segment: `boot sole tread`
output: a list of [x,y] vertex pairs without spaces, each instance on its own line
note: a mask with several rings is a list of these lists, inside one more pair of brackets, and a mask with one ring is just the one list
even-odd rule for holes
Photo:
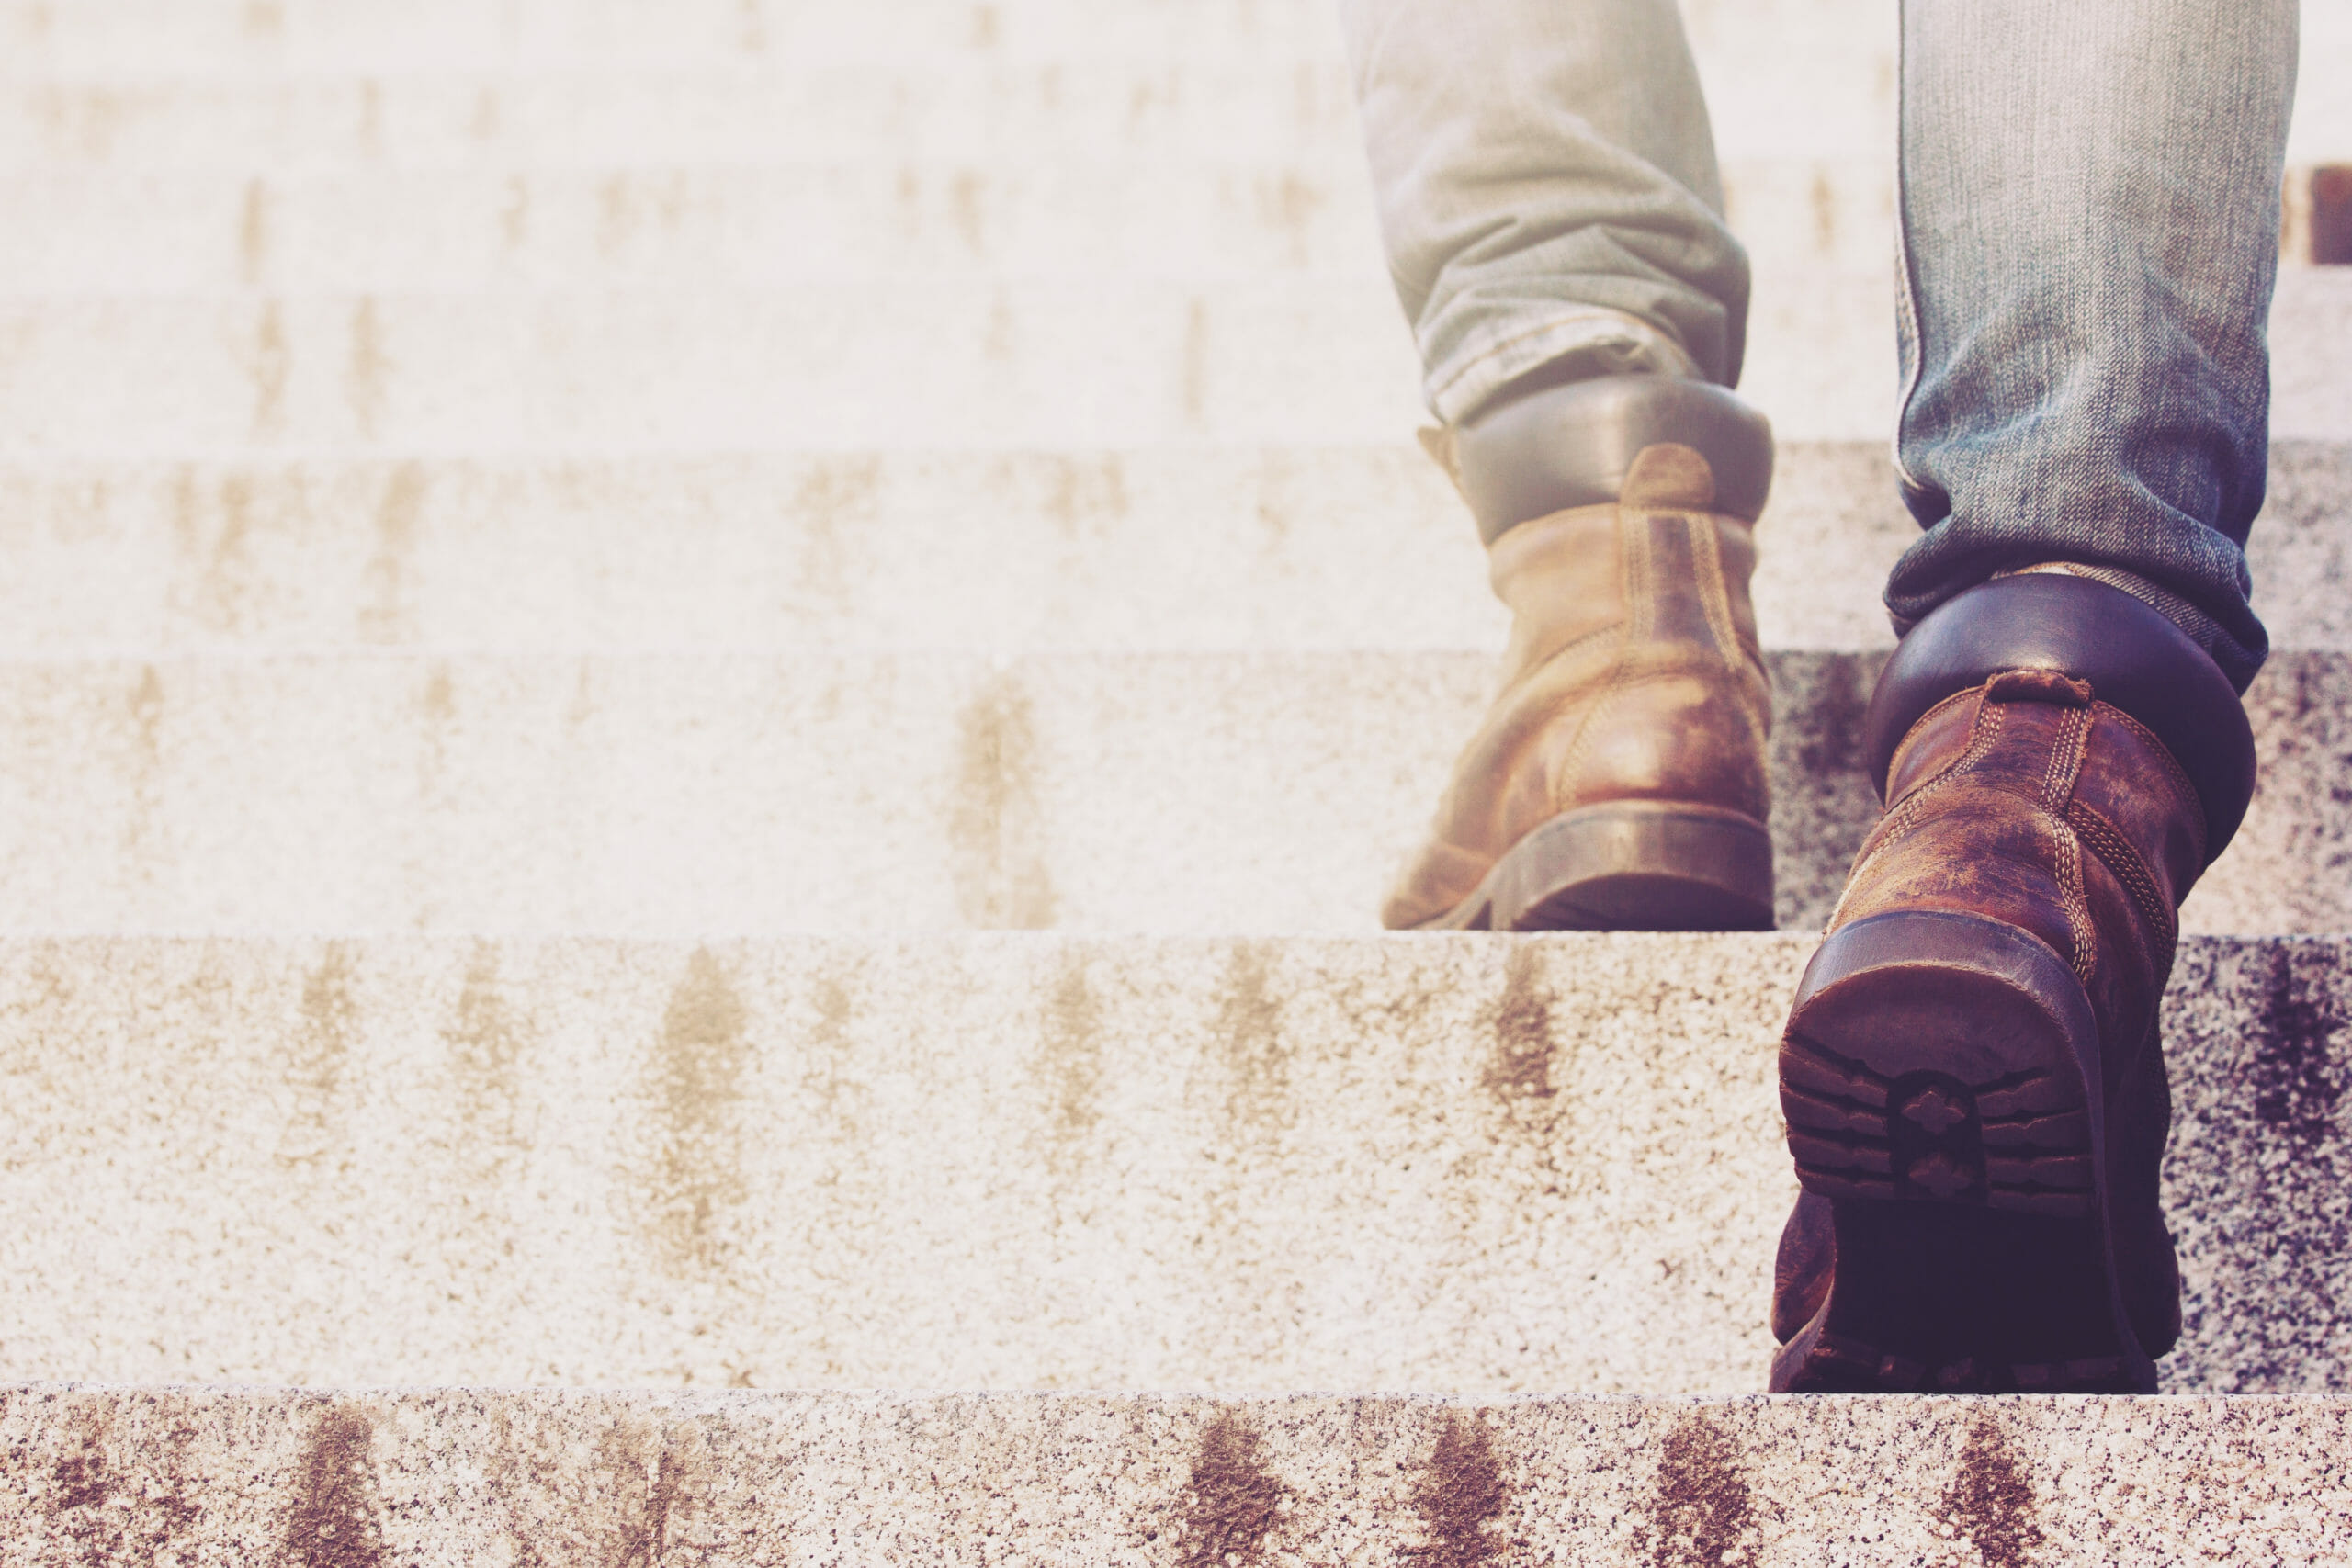
[[2093,1087],[2102,1081],[2097,1025],[2079,981],[2053,951],[2026,931],[1972,914],[1923,910],[1879,916],[1841,928],[1826,940],[1801,984],[1780,1049],[1781,1101],[1801,1186],[1829,1200],[1838,1242],[1829,1293],[1818,1314],[1775,1359],[1775,1392],[2144,1392],[2154,1388],[2154,1367],[2132,1336],[2116,1288],[2102,1171],[2104,1127]]

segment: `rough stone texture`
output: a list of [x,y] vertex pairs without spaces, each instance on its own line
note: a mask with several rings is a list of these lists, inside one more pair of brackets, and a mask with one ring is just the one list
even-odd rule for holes
[[[1385,277],[1364,158],[1344,122],[1286,157],[1202,154],[1191,142],[1224,140],[1211,104],[1176,146],[1115,158],[1062,149],[980,159],[953,152],[894,158],[879,148],[827,163],[799,163],[797,141],[753,164],[723,140],[695,164],[586,164],[563,144],[528,150],[551,163],[516,169],[493,159],[388,170],[370,158],[339,167],[142,169],[96,159],[92,167],[0,175],[0,203],[16,220],[0,237],[0,289],[9,293],[458,290],[525,285],[577,288],[797,285],[877,275],[1094,276],[1106,273],[1200,280],[1263,272]],[[1725,210],[1757,269],[1770,275],[1822,267],[1875,276],[1885,270],[1894,231],[1891,157],[1733,158],[1723,168]],[[2289,172],[2286,265],[2309,259],[2308,170]]]
[[[1376,278],[1260,276],[1188,284],[1146,278],[849,280],[810,290],[567,292],[0,299],[0,333],[12,351],[0,388],[0,454],[175,455],[244,446],[480,453],[599,448],[705,451],[808,446],[1065,447],[1202,440],[1304,444],[1402,438],[1421,422],[1417,363],[1389,288]],[[1883,276],[1792,273],[1759,282],[1743,389],[1790,439],[1883,436],[1892,420],[1891,284]],[[2352,268],[2284,271],[2273,313],[2273,431],[2282,438],[2340,439],[2352,425]]]
[[[28,653],[370,646],[540,650],[835,646],[1146,649],[1500,649],[1506,626],[1465,514],[1443,474],[1412,444],[1352,446],[1003,454],[850,452],[671,457],[59,462],[0,467],[0,643]],[[1892,643],[1879,596],[1885,570],[1917,532],[1896,498],[1884,443],[1785,444],[1764,526],[1756,602],[1767,647],[1857,649]],[[2281,649],[2351,649],[2352,446],[2284,442],[2274,452],[2270,500],[2252,542],[2256,599]]]
[[[449,0],[396,7],[285,0],[78,0],[72,6],[14,0],[0,10],[0,33],[19,68],[68,75],[135,73],[508,72],[630,69],[752,72],[816,60],[1024,62],[1241,60],[1289,69],[1304,59],[1334,70],[1340,41],[1332,8],[1315,0],[1088,4],[1083,0],[903,0],[851,8],[766,0],[634,0],[589,6],[536,3],[489,6]],[[1720,143],[1733,154],[1887,147],[1894,126],[1897,29],[1894,12],[1864,0],[1690,0],[1683,8]],[[2352,116],[2337,94],[2306,91],[2299,96],[2290,151],[2301,161],[2322,161],[2352,147]],[[2352,44],[2352,23],[2337,5],[2311,6],[2302,20],[2303,81],[2326,81]]]
[[[390,171],[376,164],[259,174],[234,168],[159,171],[111,166],[0,175],[0,201],[16,218],[0,238],[0,289],[10,293],[415,290],[464,290],[516,286],[578,288],[800,285],[875,275],[1136,276],[1204,279],[1268,272],[1385,278],[1363,154],[1351,137],[1336,134],[1283,160],[1173,150],[1119,158],[1058,148],[1053,155],[892,157],[877,149],[859,157],[808,164],[787,144],[759,164],[723,145],[704,164],[502,167],[489,162]],[[1892,240],[1892,170],[1874,162],[1815,158],[1734,163],[1724,171],[1726,206],[1755,265],[1883,271]]]
[[[1491,660],[1434,653],[985,656],[810,651],[752,655],[218,657],[0,662],[0,930],[777,931],[972,928],[1275,932],[1372,930],[1384,885],[1427,822],[1458,745],[1484,706]],[[2341,653],[2278,657],[2252,694],[2267,773],[2240,839],[2184,908],[2187,929],[2265,933],[2348,929],[2352,667]],[[1854,739],[1879,653],[1776,655],[1775,812],[1784,926],[1818,926],[1876,809]]]
[[[0,947],[0,1377],[149,1382],[1126,1388],[1387,1388],[1737,1393],[1761,1386],[1770,1251],[1793,1191],[1772,1088],[1772,1050],[1806,937],[1420,937],[1273,942],[1011,937],[763,942],[48,940]],[[2352,953],[2342,941],[2190,941],[2167,1016],[2179,1119],[2169,1177],[2188,1286],[2188,1336],[2164,1372],[2178,1391],[2290,1393],[2352,1388]]]
[[2352,1551],[2352,1495],[2340,1457],[2352,1437],[2352,1407],[2340,1401],[2053,1399],[1455,1400],[1406,1395],[1228,1399],[1058,1395],[383,1393],[318,1395],[270,1391],[126,1391],[48,1385],[0,1393],[0,1562],[11,1568],[99,1562],[288,1562],[345,1568],[396,1563],[982,1563],[1204,1565],[1530,1562],[1996,1567],[2129,1562],[2328,1564]]

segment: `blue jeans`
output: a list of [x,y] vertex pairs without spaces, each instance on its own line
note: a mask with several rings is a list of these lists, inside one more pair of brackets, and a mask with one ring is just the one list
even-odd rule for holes
[[[1904,0],[1901,131],[1898,476],[1905,500],[1926,531],[1893,571],[1885,600],[1899,630],[1968,587],[2008,570],[2063,567],[2113,582],[2156,604],[2190,633],[2243,691],[2267,652],[2242,550],[2266,487],[2268,380],[2266,327],[2276,268],[2280,179],[2297,54],[2297,0]],[[1746,256],[1725,225],[1709,123],[1674,0],[1341,0],[1385,240],[1438,418],[1457,423],[1517,378],[1647,371],[1737,382],[1749,291]]]

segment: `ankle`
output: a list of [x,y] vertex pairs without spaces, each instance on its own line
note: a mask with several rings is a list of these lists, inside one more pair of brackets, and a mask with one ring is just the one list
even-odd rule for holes
[[[1575,508],[1625,501],[1628,480],[1653,476],[1680,494],[1705,490],[1704,509],[1752,521],[1761,513],[1771,477],[1772,446],[1769,422],[1725,389],[1707,382],[1655,376],[1614,376],[1547,387],[1494,405],[1451,433],[1454,471],[1486,542],[1490,545],[1517,525]],[[1679,450],[1643,465],[1636,460],[1661,447]]]

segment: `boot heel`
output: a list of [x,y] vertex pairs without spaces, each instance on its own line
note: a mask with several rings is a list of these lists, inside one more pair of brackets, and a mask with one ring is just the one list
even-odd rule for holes
[[1470,899],[1430,928],[1502,931],[1768,931],[1773,929],[1772,850],[1764,825],[1736,812],[1706,807],[1630,801],[1592,806],[1564,814],[1533,829],[1497,863]]
[[2097,1212],[2098,1040],[2089,1003],[2070,966],[2030,933],[1973,916],[1922,911],[1881,915],[1841,929],[1826,941],[1803,978],[1781,1048],[1781,1100],[1801,1182],[1826,1196],[1968,1203],[2060,1217],[2084,1218]]
[[2154,1389],[2154,1371],[2120,1310],[2105,1199],[2100,1047],[2091,1006],[2070,965],[2030,932],[1977,916],[1908,910],[1859,920],[1827,938],[1801,981],[1780,1053],[1781,1098],[1801,1185],[1830,1200],[1837,1243],[1830,1292],[1823,1309],[1775,1361],[1776,1391],[2128,1392]]

